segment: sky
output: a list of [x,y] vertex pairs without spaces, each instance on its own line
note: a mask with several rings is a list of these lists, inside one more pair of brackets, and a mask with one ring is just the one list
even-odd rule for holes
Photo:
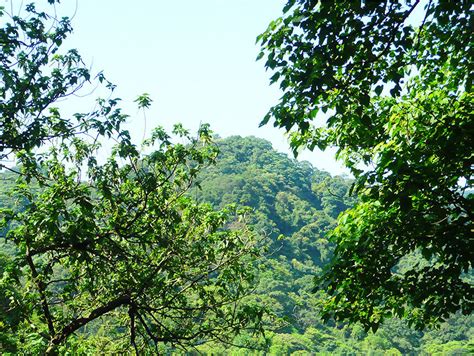
[[[130,117],[127,127],[137,142],[154,127],[159,125],[169,129],[176,123],[181,123],[192,132],[196,131],[200,123],[209,123],[213,131],[223,137],[234,135],[248,136],[252,135],[270,140],[277,151],[289,153],[289,147],[283,131],[275,128],[270,124],[259,128],[259,123],[272,105],[276,104],[282,93],[277,86],[269,86],[270,73],[265,71],[264,62],[255,60],[259,52],[259,46],[255,42],[257,35],[263,32],[270,22],[281,15],[285,0],[184,0],[177,1],[149,0],[130,1],[119,0],[63,0],[57,7],[58,15],[72,17],[73,32],[64,44],[64,49],[76,48],[94,74],[102,70],[107,78],[117,85],[115,95],[123,100],[121,105]],[[299,156],[299,160],[308,160],[316,167],[334,174],[347,173],[345,169],[333,159],[334,151],[328,152],[304,152]],[[133,101],[142,93],[148,93],[153,101],[145,120]],[[67,103],[75,113],[79,110],[78,99],[68,99]],[[20,6],[21,0],[13,0],[14,7]],[[95,92],[88,97],[92,100],[100,94]],[[82,103],[88,99],[81,98]]]
[[[200,123],[209,123],[212,130],[222,137],[237,135],[245,136],[252,135],[270,140],[277,151],[290,153],[284,131],[273,127],[271,123],[259,128],[259,123],[271,107],[276,104],[282,94],[277,85],[269,86],[270,72],[265,72],[263,60],[255,61],[261,47],[255,43],[256,36],[263,32],[271,21],[282,15],[282,9],[287,0],[139,0],[135,1],[115,0],[61,0],[61,4],[57,6],[57,15],[71,17],[74,31],[63,45],[64,49],[76,48],[93,73],[103,71],[107,78],[117,85],[116,96],[123,99],[121,105],[130,117],[127,127],[137,143],[154,127],[161,125],[169,130],[176,122],[195,132]],[[298,159],[310,161],[316,168],[325,170],[333,174],[348,174],[348,170],[333,158],[336,150],[301,152]],[[153,104],[146,114],[146,122],[133,101],[142,93],[148,93],[153,100]],[[62,104],[68,106],[72,112],[81,111],[81,103],[93,100],[100,93],[94,92],[87,98],[73,98]],[[16,0],[0,0],[7,7],[21,8],[28,1]],[[416,9],[421,14],[413,14],[411,21],[420,22],[423,5]]]

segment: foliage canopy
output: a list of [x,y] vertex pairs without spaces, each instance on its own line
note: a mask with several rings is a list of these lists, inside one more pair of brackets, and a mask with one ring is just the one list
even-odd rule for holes
[[[104,101],[98,103],[97,110],[86,113],[77,113],[71,117],[63,117],[56,106],[59,101],[77,93],[86,84],[91,81],[91,75],[76,49],[62,51],[60,46],[73,29],[67,17],[59,18],[37,9],[34,3],[25,7],[25,14],[21,17],[22,8],[14,9],[13,5],[9,12],[0,5],[0,18],[3,24],[0,30],[0,114],[0,159],[7,157],[9,153],[24,150],[28,151],[58,137],[72,137],[78,133],[91,130],[97,130],[102,134],[117,130],[123,119],[116,110],[112,110],[116,103]],[[106,79],[100,74],[96,77],[101,83]],[[114,90],[112,83],[107,83],[107,88]],[[54,4],[56,0],[50,0],[49,3]]]
[[[184,348],[212,339],[221,341],[262,317],[262,310],[249,304],[241,308],[239,304],[254,276],[246,266],[257,253],[251,234],[241,230],[222,230],[223,226],[234,220],[237,212],[231,207],[218,211],[212,210],[209,205],[197,204],[184,195],[198,171],[214,159],[216,150],[201,141],[210,138],[204,128],[200,133],[200,141],[181,133],[190,140],[187,146],[173,144],[161,129],[154,133],[159,146],[153,153],[138,160],[138,153],[131,147],[123,153],[124,146],[103,165],[96,164],[91,151],[86,155],[89,168],[87,182],[80,178],[80,170],[68,171],[62,162],[70,160],[77,152],[75,146],[53,152],[40,166],[49,172],[44,178],[49,181],[35,194],[22,178],[18,179],[14,194],[21,204],[21,209],[3,209],[4,221],[11,225],[5,239],[14,243],[18,252],[1,279],[1,287],[18,286],[9,295],[11,313],[20,313],[22,322],[17,325],[8,325],[20,335],[36,336],[40,341],[37,351],[48,344],[50,351],[63,344],[78,330],[98,318],[116,328],[127,325],[131,344],[140,352],[151,344],[168,343]],[[117,164],[119,156],[130,161],[124,165]]]
[[[444,319],[454,311],[473,312],[474,288],[465,277],[472,269],[474,247],[472,238],[474,205],[472,197],[474,157],[472,153],[474,130],[472,123],[473,98],[471,90],[472,78],[472,20],[471,1],[427,1],[421,21],[413,27],[410,16],[422,6],[420,1],[341,1],[289,0],[284,9],[284,16],[272,22],[265,33],[256,38],[264,47],[258,58],[266,57],[265,67],[274,72],[270,82],[279,82],[284,93],[279,103],[270,110],[261,124],[273,119],[275,126],[285,128],[290,134],[290,143],[296,154],[301,147],[315,148],[338,147],[337,155],[356,177],[354,188],[360,197],[360,204],[340,217],[338,226],[331,235],[337,245],[332,263],[322,278],[316,281],[329,290],[330,297],[326,300],[325,316],[362,322],[367,327],[377,328],[385,317],[392,315],[406,318],[420,328],[430,322]],[[399,268],[400,263],[413,254],[422,254],[426,263]]]
[[[193,186],[187,194],[201,202],[209,202],[217,209],[225,208],[229,203],[247,204],[253,211],[246,214],[245,223],[256,233],[270,243],[256,265],[247,264],[246,268],[255,269],[251,292],[247,298],[263,307],[268,306],[275,316],[269,324],[265,323],[265,337],[256,338],[244,330],[232,339],[232,345],[217,341],[196,346],[202,353],[248,355],[251,351],[237,345],[267,350],[272,354],[300,352],[333,354],[350,353],[361,354],[391,352],[395,354],[416,354],[433,350],[467,352],[472,346],[472,316],[464,317],[457,314],[441,325],[441,330],[413,331],[401,320],[387,320],[376,333],[365,332],[359,324],[351,325],[324,323],[317,314],[320,309],[318,300],[326,292],[311,293],[311,276],[319,272],[330,259],[334,246],[327,240],[327,232],[333,228],[338,214],[354,203],[353,199],[347,196],[351,181],[319,171],[306,162],[299,162],[273,150],[269,142],[255,138],[230,137],[216,140],[220,152],[216,163],[200,171],[195,181],[201,187]],[[60,350],[76,353],[116,352],[132,348],[127,337],[126,307],[123,313],[112,312],[89,323],[67,342]],[[12,333],[10,327],[21,322],[16,313],[0,313],[0,322],[9,327],[0,330],[0,342],[5,348]],[[13,173],[0,173],[0,205],[14,204],[8,194],[16,178]],[[0,249],[8,255],[0,258],[0,276],[15,253],[11,248],[12,244],[0,242]],[[16,284],[5,284],[0,289],[0,308],[9,308],[8,294]],[[172,352],[173,348],[169,345],[159,345],[159,353]],[[35,340],[42,340],[38,335],[28,338],[28,347]]]
[[[106,329],[105,334],[121,338],[114,345],[114,352],[123,352],[133,347],[138,354],[166,343],[184,349],[212,340],[224,342],[244,328],[259,332],[263,310],[254,304],[241,301],[251,286],[253,271],[247,267],[257,254],[254,237],[239,220],[240,212],[232,206],[216,211],[206,204],[197,204],[185,194],[199,171],[213,162],[217,153],[209,127],[202,125],[195,139],[180,124],[174,127],[173,138],[160,128],[155,129],[150,139],[144,141],[142,152],[133,144],[129,133],[121,127],[127,117],[117,106],[119,98],[98,99],[95,111],[64,117],[56,106],[59,100],[75,93],[91,78],[75,49],[60,55],[60,46],[71,29],[69,18],[58,19],[40,11],[32,4],[26,6],[26,16],[15,16],[0,8],[0,18],[6,20],[0,31],[0,113],[0,160],[14,153],[19,163],[18,169],[0,165],[18,174],[15,187],[9,194],[16,204],[0,209],[0,231],[13,256],[0,255],[0,303],[2,310],[0,321],[0,346],[3,351],[53,354],[66,350],[87,351],[86,329]],[[97,159],[103,138],[113,138],[117,144],[104,164]],[[145,93],[136,100],[140,109],[149,108],[151,100]],[[98,79],[112,92],[115,87],[99,74]],[[173,143],[174,138],[181,139],[181,144]]]

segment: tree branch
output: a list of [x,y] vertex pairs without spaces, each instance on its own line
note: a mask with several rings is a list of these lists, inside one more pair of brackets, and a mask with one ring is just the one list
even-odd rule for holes
[[28,266],[29,265],[33,279],[37,287],[40,297],[44,316],[47,322],[49,334],[51,336],[55,335],[55,331],[52,316],[50,312],[48,302],[46,296],[46,292],[45,294],[46,288],[45,283],[40,279],[32,258],[30,252],[28,245],[26,248],[26,255],[25,255]]
[[91,321],[119,307],[130,303],[130,298],[128,295],[124,295],[117,298],[94,310],[86,317],[81,317],[74,320],[64,327],[61,332],[51,339],[50,344],[45,354],[50,354],[54,353],[55,348],[62,342],[71,334],[77,330]]

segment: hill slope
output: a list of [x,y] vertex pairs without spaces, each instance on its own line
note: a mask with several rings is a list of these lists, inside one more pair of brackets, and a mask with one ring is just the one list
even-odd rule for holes
[[[346,196],[352,182],[342,177],[332,177],[327,173],[314,168],[311,164],[290,159],[286,155],[275,151],[269,142],[253,137],[233,137],[217,140],[221,153],[215,165],[202,172],[197,185],[189,193],[198,200],[220,207],[232,203],[250,207],[248,222],[256,233],[261,236],[268,248],[265,257],[260,260],[258,266],[258,278],[252,298],[257,302],[266,304],[280,318],[268,327],[269,354],[360,354],[383,355],[416,354],[462,355],[474,352],[474,317],[455,315],[437,330],[417,332],[410,329],[401,320],[390,320],[376,333],[367,333],[359,326],[324,324],[318,316],[318,298],[324,290],[312,293],[312,280],[330,259],[332,251],[331,243],[326,238],[327,232],[335,225],[338,214],[354,204],[354,198]],[[13,187],[15,176],[9,173],[0,173],[0,207],[10,206],[14,203],[7,193]],[[201,351],[216,354],[248,354],[252,352],[247,349],[231,348],[215,344],[207,344],[199,347]],[[0,240],[0,262],[14,253],[12,247]],[[249,335],[238,335],[235,340],[236,345],[253,340]],[[0,289],[0,307],[6,307],[7,297]],[[9,333],[2,334],[0,327],[0,343]],[[0,278],[4,271],[0,263]],[[103,340],[112,340],[107,335]],[[0,312],[0,325],[3,318]]]
[[424,352],[458,353],[463,354],[473,347],[473,318],[458,315],[442,325],[440,331],[417,332],[407,327],[401,320],[390,320],[376,333],[367,333],[359,326],[325,324],[318,318],[318,296],[325,291],[311,292],[313,278],[329,260],[333,249],[325,234],[335,225],[337,215],[354,204],[355,199],[347,196],[352,181],[341,177],[332,177],[327,173],[317,169],[307,162],[299,162],[275,151],[269,142],[259,138],[234,136],[216,141],[221,151],[217,164],[203,172],[199,182],[201,189],[194,188],[192,194],[199,200],[208,202],[218,208],[230,202],[248,206],[252,209],[249,221],[256,233],[267,237],[270,244],[268,255],[259,266],[259,283],[255,291],[255,299],[270,306],[286,323],[271,334],[270,353],[284,353],[299,352],[349,354],[371,353],[376,354],[390,353],[417,354]]

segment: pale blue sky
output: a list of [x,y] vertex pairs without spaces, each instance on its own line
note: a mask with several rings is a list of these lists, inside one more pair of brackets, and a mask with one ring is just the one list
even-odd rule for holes
[[[286,0],[187,0],[175,1],[153,0],[128,1],[122,0],[77,0],[77,12],[74,0],[63,0],[57,9],[60,16],[71,16],[75,13],[72,24],[75,31],[64,45],[79,50],[86,64],[91,65],[93,72],[104,71],[107,77],[118,86],[116,95],[124,100],[122,105],[131,116],[128,127],[138,142],[143,137],[144,121],[132,100],[146,91],[154,101],[147,115],[147,130],[159,124],[169,129],[174,123],[181,122],[186,127],[195,131],[200,123],[209,123],[214,131],[224,137],[232,135],[253,135],[270,140],[276,149],[283,152],[290,152],[283,131],[273,128],[271,124],[259,129],[259,123],[270,107],[276,103],[281,94],[278,87],[268,85],[270,73],[265,72],[263,61],[254,61],[260,49],[255,43],[256,36],[265,30],[269,22],[280,15]],[[308,152],[300,155],[300,159],[309,160],[316,167],[338,175],[344,171],[340,164],[334,161],[332,152]],[[79,111],[77,101],[72,100],[65,103],[75,111]],[[93,93],[91,99],[99,94]]]
[[[283,130],[278,130],[269,125],[259,128],[258,124],[272,105],[276,104],[281,94],[277,86],[268,86],[270,73],[265,72],[263,61],[255,62],[260,47],[254,43],[256,36],[265,30],[270,21],[280,16],[286,0],[181,0],[177,1],[161,0],[63,0],[57,8],[58,16],[72,16],[74,32],[64,44],[64,48],[78,48],[86,64],[91,66],[93,74],[103,70],[107,77],[118,86],[115,95],[123,99],[122,106],[130,116],[128,127],[138,144],[145,132],[158,125],[170,129],[174,123],[181,123],[195,132],[200,123],[209,123],[214,131],[224,137],[232,135],[255,135],[269,140],[277,150],[288,153],[289,149]],[[334,158],[334,150],[301,153],[299,159],[308,160],[316,167],[334,174],[348,173]],[[74,112],[83,111],[90,107],[92,100],[101,93],[97,91],[85,98],[72,98],[61,104]],[[143,116],[138,111],[133,101],[139,94],[149,93],[154,102],[147,114],[146,131]],[[415,24],[421,22],[424,6],[419,6],[408,21]],[[8,9],[11,4],[17,9],[28,2],[19,0],[1,0]],[[421,5],[426,5],[427,0],[423,0]]]

